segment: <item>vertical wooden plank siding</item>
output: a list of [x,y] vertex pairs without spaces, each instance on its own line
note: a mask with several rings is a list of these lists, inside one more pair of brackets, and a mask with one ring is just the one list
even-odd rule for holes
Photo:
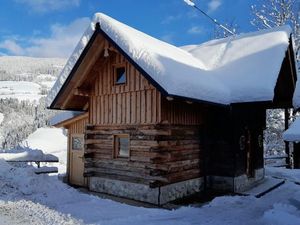
[[85,127],[88,122],[88,117],[86,117],[76,121],[69,125],[68,130],[69,134],[83,134],[85,131]]
[[[162,113],[161,117],[159,114],[159,116],[164,123],[176,125],[199,125],[203,123],[203,111],[204,107],[201,105],[196,103],[190,104],[186,102],[180,101],[169,101],[165,98],[162,98],[160,102],[161,102],[161,109],[158,109],[157,113]],[[161,97],[160,95],[159,98]]]
[[[155,124],[160,123],[161,120],[159,111],[161,102],[160,101],[161,97],[159,91],[154,87],[120,54],[116,54],[115,57],[111,57],[105,65],[95,65],[94,68],[98,72],[93,89],[91,92],[89,124],[101,125],[130,124]],[[126,84],[116,85],[114,78],[114,68],[120,65],[126,66]]]

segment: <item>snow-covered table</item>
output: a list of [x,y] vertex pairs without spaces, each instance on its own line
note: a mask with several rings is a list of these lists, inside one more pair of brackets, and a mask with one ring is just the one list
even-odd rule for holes
[[32,151],[27,151],[16,153],[0,153],[0,159],[3,159],[8,162],[21,162],[36,163],[37,167],[35,170],[36,175],[37,174],[48,173],[57,173],[59,168],[55,167],[46,167],[48,166],[40,167],[41,162],[42,163],[54,163],[59,162],[59,158],[51,154],[44,154],[42,151],[38,150],[30,150]]

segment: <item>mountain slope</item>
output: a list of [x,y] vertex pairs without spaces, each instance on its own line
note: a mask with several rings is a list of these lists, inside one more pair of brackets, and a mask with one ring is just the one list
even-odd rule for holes
[[0,99],[15,98],[20,100],[38,101],[41,97],[46,95],[54,83],[58,75],[62,69],[65,63],[66,59],[50,58],[38,58],[15,56],[2,56],[0,59]]

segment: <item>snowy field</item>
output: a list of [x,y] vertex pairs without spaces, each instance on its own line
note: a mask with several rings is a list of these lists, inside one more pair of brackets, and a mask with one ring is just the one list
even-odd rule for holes
[[0,81],[0,97],[1,99],[10,98],[16,98],[20,101],[24,100],[35,101],[39,102],[37,101],[43,96],[40,94],[41,90],[41,86],[38,84],[33,82],[21,81]]
[[45,91],[50,89],[53,85],[56,79],[56,77],[60,72],[64,65],[66,60],[65,59],[47,58],[38,58],[15,56],[0,56],[0,99],[11,98],[16,98],[21,101],[22,100],[37,101],[45,95]]

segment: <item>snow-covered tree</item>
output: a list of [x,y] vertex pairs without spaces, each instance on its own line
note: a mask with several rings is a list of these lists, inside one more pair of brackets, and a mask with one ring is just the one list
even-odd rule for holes
[[264,29],[279,26],[286,25],[286,24],[290,25],[293,30],[293,32],[295,43],[295,51],[298,63],[298,68],[300,71],[300,63],[299,65],[300,59],[300,0],[260,0],[259,4],[250,6],[253,14],[253,18],[250,23],[255,26],[259,29]]
[[280,109],[273,109],[271,110],[267,110],[267,126],[265,132],[264,139],[264,143],[265,155],[269,156],[270,155],[280,155],[284,154],[285,149],[285,145],[283,140],[282,138],[282,134],[284,131],[284,111]]
[[0,126],[0,138],[1,148],[8,149],[16,147],[19,143],[25,139],[33,132],[38,128],[47,126],[47,121],[58,112],[46,109],[45,97],[40,99],[38,104],[33,103],[29,101],[20,101],[17,99],[0,99],[0,110],[4,115],[4,119]]
[[[300,71],[300,54],[300,11],[300,0],[260,0],[257,5],[252,5],[251,10],[253,17],[250,23],[259,29],[263,29],[270,28],[278,26],[286,25],[286,24],[291,26],[293,32],[295,43],[295,51],[297,58],[298,64],[298,68]],[[284,130],[284,111],[280,109],[278,110],[267,110],[267,128],[265,132],[265,152],[267,155],[280,154],[284,154],[285,147],[284,142],[282,138],[282,134]]]

